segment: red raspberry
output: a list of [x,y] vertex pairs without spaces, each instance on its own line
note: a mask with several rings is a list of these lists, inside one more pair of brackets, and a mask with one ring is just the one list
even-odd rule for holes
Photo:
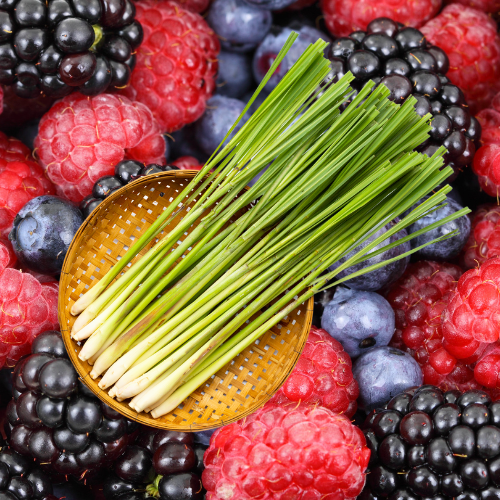
[[459,281],[455,292],[450,296],[449,301],[444,311],[442,320],[443,336],[445,340],[443,344],[447,351],[459,359],[467,358],[475,361],[483,354],[490,344],[498,342],[500,334],[500,296],[499,292],[500,280],[500,258],[495,258],[487,261],[478,268],[471,269],[463,274]]
[[359,394],[358,385],[352,374],[352,362],[340,343],[334,339],[324,330],[312,326],[303,351],[295,367],[283,385],[271,399],[275,404],[296,406],[297,403],[305,403],[311,405],[321,405],[338,414],[344,413],[349,417],[353,416],[357,408],[356,400]]
[[500,0],[444,0],[445,5],[452,4],[460,4],[474,8],[490,14],[497,14],[500,10]]
[[176,166],[181,170],[200,170],[204,167],[198,161],[195,157],[189,156],[183,156],[170,163]]
[[474,374],[477,381],[490,389],[496,389],[500,388],[500,348],[497,343],[488,347],[477,363],[474,370]]
[[455,289],[462,271],[459,267],[451,264],[428,261],[421,261],[408,266],[403,276],[386,290],[385,295],[395,312],[396,330],[390,345],[410,353],[421,367],[424,375],[424,383],[439,386],[444,390],[459,388],[463,390],[476,387],[473,376],[473,371],[449,353],[443,347],[443,337],[441,323],[441,316],[449,298]]
[[467,242],[462,251],[461,258],[463,266],[467,269],[471,269],[482,264],[488,259],[500,256],[500,206],[490,204],[479,207],[472,215],[472,220],[471,231]]
[[289,499],[316,500],[341,500],[354,499],[361,491],[365,482],[365,472],[370,456],[363,433],[345,416],[335,414],[326,408],[302,406],[289,408],[268,403],[261,409],[246,418],[221,428],[213,434],[209,447],[204,455],[205,469],[202,475],[203,484],[207,491],[207,500],[245,500],[257,498],[261,500],[285,500]]
[[500,144],[486,144],[478,149],[474,158],[473,165],[473,171],[478,176],[478,180],[481,187],[487,194],[494,197],[498,197],[500,193]]
[[327,27],[332,34],[338,37],[348,36],[354,30],[365,30],[370,22],[379,17],[388,17],[405,25],[418,28],[434,17],[441,8],[442,0],[379,0],[375,2],[371,0],[321,0],[321,6]]
[[45,176],[42,168],[36,162],[29,160],[31,152],[26,146],[16,139],[10,138],[0,131],[0,236],[7,237],[11,229],[14,218],[21,208],[31,199],[46,194],[55,194],[54,187]]
[[137,52],[137,61],[129,85],[121,92],[126,96],[145,104],[151,109],[163,132],[172,132],[198,119],[205,111],[206,101],[214,92],[217,69],[217,58],[220,48],[219,42],[213,31],[199,14],[190,12],[172,1],[156,2],[152,0],[147,0],[136,4],[137,12],[136,18],[144,28],[144,40]]
[[208,8],[212,0],[173,0],[178,4],[184,9],[188,10],[192,12],[201,13],[205,12]]
[[136,159],[147,164],[152,163],[165,164],[165,141],[160,133],[158,125],[149,109],[143,104],[130,101],[127,97],[105,94],[89,97],[77,93],[72,93],[55,104],[42,118],[39,125],[39,133],[35,140],[36,152],[49,177],[55,185],[58,194],[77,203],[91,193],[94,183],[101,177],[114,174],[114,166],[123,159]]
[[429,42],[440,47],[447,53],[450,63],[450,68],[446,76],[463,91],[472,114],[476,114],[480,110],[489,106],[494,96],[500,89],[500,39],[497,33],[497,23],[483,12],[460,4],[446,6],[439,15],[427,23],[421,30]]
[[36,336],[44,331],[59,329],[57,313],[58,284],[54,281],[41,283],[30,274],[22,272],[11,267],[16,262],[9,244],[4,241],[0,240],[0,368],[6,364],[11,367],[22,355],[31,353],[31,343]]

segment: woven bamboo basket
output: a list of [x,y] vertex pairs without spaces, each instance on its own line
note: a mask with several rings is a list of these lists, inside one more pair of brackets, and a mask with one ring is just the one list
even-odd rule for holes
[[[218,427],[239,419],[251,413],[266,402],[282,384],[293,368],[303,348],[311,325],[313,309],[313,298],[303,304],[204,384],[177,408],[169,414],[157,419],[144,412],[138,413],[131,409],[126,402],[118,402],[98,387],[99,378],[93,381],[90,376],[91,366],[77,357],[83,344],[70,338],[70,332],[75,318],[69,312],[75,301],[107,272],[127,250],[132,241],[140,236],[188,183],[196,172],[190,171],[171,171],[137,179],[103,201],[81,227],[75,236],[67,253],[61,274],[58,309],[62,335],[70,357],[83,382],[103,401],[128,418],[153,427],[181,431],[199,431]],[[180,214],[167,227],[168,231],[180,221]],[[250,207],[237,213],[238,218]],[[145,253],[154,241],[140,253]]]

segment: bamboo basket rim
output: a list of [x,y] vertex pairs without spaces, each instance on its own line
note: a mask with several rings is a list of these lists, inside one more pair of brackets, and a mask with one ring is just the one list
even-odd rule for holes
[[[67,324],[76,318],[69,313],[68,299],[69,285],[73,277],[71,271],[78,258],[82,242],[85,244],[86,236],[93,232],[117,200],[126,194],[157,180],[168,182],[170,180],[184,180],[188,182],[198,173],[193,170],[172,170],[139,178],[121,188],[102,201],[83,223],[76,233],[69,247],[65,257],[59,281],[58,316],[62,335],[70,360],[80,376],[80,380],[101,400],[120,413],[130,419],[149,426],[164,429],[191,432],[213,429],[238,420],[252,413],[267,402],[283,383],[293,369],[306,342],[312,322],[314,301],[313,296],[303,305],[304,313],[301,318],[300,332],[297,336],[295,345],[290,355],[292,359],[287,370],[281,370],[275,373],[274,382],[267,387],[264,394],[260,393],[258,401],[238,411],[231,417],[227,418],[214,416],[210,424],[173,424],[167,421],[162,417],[155,419],[145,412],[138,413],[130,408],[126,402],[119,402],[109,396],[106,391],[99,388],[97,384],[100,377],[94,381],[89,375],[90,369],[87,362],[82,362],[78,357],[78,347],[83,343],[74,341],[70,336],[70,329]],[[255,347],[253,345],[239,355]],[[226,370],[231,364],[227,364],[222,370]]]

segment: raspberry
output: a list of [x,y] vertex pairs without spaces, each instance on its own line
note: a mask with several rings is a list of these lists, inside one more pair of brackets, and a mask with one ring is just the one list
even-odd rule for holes
[[452,4],[460,4],[474,8],[490,14],[497,14],[500,10],[500,0],[444,0],[445,5]]
[[178,158],[174,161],[171,163],[181,170],[201,170],[203,167],[195,157],[191,156],[183,156]]
[[442,49],[446,52],[450,61],[450,68],[446,76],[464,92],[467,101],[473,114],[488,106],[500,88],[500,39],[497,33],[497,23],[483,12],[460,4],[446,6],[439,15],[427,23],[421,30],[428,40]]
[[160,126],[162,132],[172,132],[198,119],[205,111],[206,101],[216,89],[217,57],[220,47],[217,37],[200,15],[189,11],[172,1],[156,2],[152,0],[147,0],[136,4],[138,21],[142,24],[144,31],[144,40],[137,54],[137,62],[129,85],[121,92],[132,99],[145,104],[151,109]]
[[31,199],[46,194],[54,194],[54,188],[44,175],[43,169],[36,163],[28,159],[31,155],[30,150],[18,140],[10,138],[0,131],[0,236],[7,237],[15,217],[19,210]]
[[77,203],[91,193],[93,184],[101,177],[113,174],[115,165],[125,158],[138,159],[142,162],[164,164],[166,146],[157,124],[150,110],[143,104],[131,101],[126,97],[107,94],[89,97],[76,92],[58,101],[42,118],[39,125],[39,133],[35,140],[36,152],[49,177],[55,185],[58,194]]
[[178,4],[184,9],[188,10],[192,12],[201,13],[205,12],[208,8],[210,6],[211,0],[173,0]]
[[482,355],[489,345],[498,342],[500,334],[500,296],[498,288],[500,284],[500,258],[495,258],[487,261],[478,268],[471,269],[462,275],[455,291],[450,297],[443,314],[442,325],[444,341],[443,346],[458,359],[471,358],[475,361]]
[[59,329],[57,311],[58,285],[54,280],[41,283],[31,275],[12,268],[15,263],[15,258],[9,244],[4,241],[0,240],[0,367],[6,365],[13,366],[20,357],[30,352],[32,340],[40,333],[48,330]]
[[441,8],[442,0],[381,0],[377,2],[370,0],[322,0],[321,5],[327,27],[331,33],[338,37],[344,37],[356,30],[366,30],[368,24],[373,20],[380,17],[387,17],[405,25],[418,28],[434,17]]
[[324,330],[312,326],[311,330],[303,351],[295,367],[289,377],[270,401],[274,403],[294,407],[298,403],[305,403],[309,405],[321,405],[338,414],[344,413],[349,417],[353,416],[357,408],[356,400],[359,394],[358,385],[352,374],[352,362],[340,343],[334,339]]
[[437,385],[445,390],[459,388],[463,390],[477,387],[473,377],[473,371],[462,362],[457,362],[456,358],[443,348],[443,337],[441,323],[441,316],[462,272],[459,267],[451,264],[428,261],[422,261],[409,265],[402,277],[386,290],[385,296],[395,311],[396,329],[390,345],[411,354],[421,367],[424,375],[424,383]]
[[233,499],[244,500],[255,498],[270,500],[301,499],[345,500],[355,498],[361,491],[365,482],[365,472],[370,456],[363,433],[350,422],[346,416],[335,414],[326,408],[301,406],[293,409],[268,403],[264,407],[248,417],[217,430],[213,435],[209,447],[204,456],[205,469],[202,475],[203,484],[207,490],[207,500],[224,500]]
[[479,207],[473,214],[471,232],[461,255],[461,262],[466,269],[471,269],[482,264],[488,259],[500,256],[500,206],[489,204]]
[[499,189],[500,185],[500,145],[494,144],[487,144],[479,148],[474,158],[473,165],[473,172],[477,175],[480,186],[487,194],[494,197],[498,197],[500,193]]

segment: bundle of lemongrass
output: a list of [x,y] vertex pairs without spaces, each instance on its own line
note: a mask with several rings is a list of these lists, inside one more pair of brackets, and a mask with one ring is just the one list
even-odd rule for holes
[[[321,40],[310,46],[260,107],[227,145],[221,148],[155,222],[103,278],[74,304],[72,314],[79,314],[72,331],[73,339],[86,340],[79,357],[93,364],[92,377],[103,376],[98,385],[119,400],[131,398],[129,405],[137,411],[150,411],[155,418],[175,409],[187,396],[313,294],[354,276],[335,281],[335,276],[348,267],[422,233],[418,232],[376,251],[374,247],[441,204],[450,188],[441,188],[389,230],[331,272],[326,269],[371,237],[378,229],[400,216],[444,181],[452,169],[443,167],[442,150],[430,158],[412,151],[428,137],[430,116],[418,117],[411,97],[401,107],[388,100],[388,89],[368,83],[341,113],[341,107],[352,94],[350,73],[333,85],[322,87],[329,72],[329,62],[322,56],[326,44]],[[124,268],[162,229],[165,235],[124,273]],[[296,37],[291,36],[253,98],[271,76]],[[269,167],[252,188],[240,194],[249,181],[269,163]],[[226,224],[237,211],[251,204],[251,208],[230,225]],[[467,213],[465,209],[431,226],[427,230]],[[177,247],[178,238],[198,220],[198,224]],[[184,215],[176,227],[167,226],[178,213]],[[382,266],[387,262],[355,272],[355,276]],[[169,269],[190,248],[180,263]]]

